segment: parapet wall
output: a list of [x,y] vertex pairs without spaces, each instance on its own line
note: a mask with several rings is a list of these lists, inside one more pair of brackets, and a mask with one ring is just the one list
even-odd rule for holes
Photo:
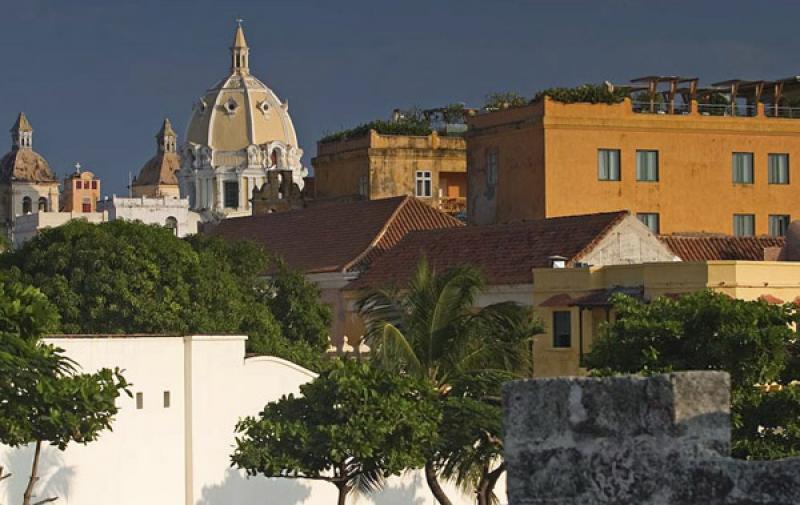
[[516,381],[504,387],[506,460],[508,467],[508,496],[510,505],[701,505],[786,505],[800,503],[800,458],[768,462],[749,462],[730,458],[729,376],[722,372],[682,372],[646,378],[634,376],[606,378],[565,378]]

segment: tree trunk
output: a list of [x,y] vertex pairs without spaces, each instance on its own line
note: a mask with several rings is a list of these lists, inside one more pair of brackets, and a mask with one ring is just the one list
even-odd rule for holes
[[505,463],[503,463],[494,470],[490,472],[485,468],[482,475],[476,492],[477,494],[477,505],[490,505],[494,488],[499,478],[505,471]]
[[437,501],[440,505],[453,505],[442,489],[439,483],[433,463],[429,461],[425,465],[425,475],[427,483],[432,493]]
[[346,505],[346,499],[349,492],[349,486],[345,483],[337,483],[336,485],[338,489],[338,498],[337,505]]
[[23,496],[23,505],[31,505],[31,500],[35,483],[39,480],[38,473],[38,468],[41,450],[42,441],[36,441],[34,456],[29,480]]

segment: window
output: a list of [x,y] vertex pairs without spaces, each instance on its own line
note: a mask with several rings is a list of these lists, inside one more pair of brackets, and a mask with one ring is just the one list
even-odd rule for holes
[[173,234],[177,235],[178,233],[178,223],[176,218],[172,216],[170,216],[166,218],[165,223],[165,227],[168,229],[172,230]]
[[32,211],[32,202],[31,198],[27,196],[23,198],[22,203],[22,213],[25,214],[30,214]]
[[432,193],[432,176],[430,171],[417,171],[415,176],[416,184],[416,197],[431,197]]
[[736,236],[753,236],[755,233],[755,216],[752,214],[735,214],[733,224],[733,234]]
[[358,193],[359,195],[367,197],[369,192],[368,181],[368,175],[363,175],[359,177],[359,186]]
[[571,347],[571,311],[553,311],[553,348],[567,348]]
[[598,179],[606,181],[618,181],[621,179],[620,175],[620,151],[613,149],[598,149]]
[[497,181],[498,159],[498,154],[497,150],[487,151],[486,167],[487,173],[486,172],[487,181],[487,185],[492,186],[496,185]]
[[739,152],[737,153],[733,153],[733,183],[752,184],[754,180],[753,173],[753,153],[748,153]]
[[91,181],[91,189],[95,190],[96,188],[97,190],[97,181],[93,181],[95,180]]
[[769,235],[774,236],[785,236],[790,223],[790,215],[769,215]]
[[80,181],[76,181],[75,187],[77,188],[75,189],[82,189],[82,182]]
[[782,153],[772,153],[768,155],[768,184],[789,184],[789,155]]
[[659,181],[658,166],[658,151],[652,150],[638,150],[636,153],[636,161],[637,181]]
[[224,208],[238,208],[239,192],[239,187],[238,182],[234,181],[225,181],[224,184]]
[[651,232],[655,234],[659,234],[660,226],[659,213],[638,213],[637,218],[650,229]]
[[135,396],[136,404],[136,408],[139,409],[143,409],[143,393],[139,392],[137,392]]
[[163,407],[165,408],[169,408],[170,406],[170,400],[171,400],[170,396],[171,396],[169,391],[164,391],[163,394]]
[[47,198],[41,196],[38,200],[38,211],[41,212],[47,212],[48,210],[48,202]]

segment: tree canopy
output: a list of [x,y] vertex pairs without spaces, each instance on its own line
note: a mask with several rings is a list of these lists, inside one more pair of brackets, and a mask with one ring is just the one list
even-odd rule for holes
[[[771,305],[762,301],[744,301],[708,290],[682,296],[678,299],[661,298],[645,303],[620,295],[614,299],[615,320],[608,325],[593,345],[586,364],[597,373],[657,373],[682,370],[722,370],[730,373],[732,386],[733,452],[737,457],[763,459],[800,455],[800,391],[789,382],[797,378],[798,343],[796,331],[797,315],[795,305]],[[783,385],[771,388],[766,387],[774,381]]]
[[[270,259],[260,246],[248,241],[229,241],[197,235],[186,240],[179,239],[163,227],[119,220],[96,225],[76,220],[56,228],[46,229],[19,249],[3,255],[1,261],[7,277],[38,287],[57,308],[61,321],[59,331],[67,333],[158,333],[179,334],[202,333],[241,333],[249,336],[248,347],[249,352],[274,354],[314,368],[325,348],[319,333],[319,325],[325,322],[325,310],[315,293],[283,269],[278,282],[271,284],[263,277]],[[308,295],[304,304],[293,303],[288,312],[280,313],[281,307],[274,300],[282,297],[276,290],[286,289],[294,301],[299,294]],[[315,330],[307,338],[299,339],[305,329]],[[286,327],[291,330],[291,340],[281,333]],[[303,326],[307,314],[309,323]]]
[[[72,362],[64,356],[62,350],[43,343],[40,338],[57,325],[58,317],[55,309],[38,290],[17,283],[5,282],[0,285],[0,387],[0,442],[15,447],[34,443],[35,447],[30,476],[22,501],[23,505],[30,505],[33,499],[42,445],[47,442],[63,451],[71,442],[86,444],[95,440],[102,431],[109,429],[118,409],[115,401],[121,392],[127,392],[127,384],[119,369],[102,369],[92,373],[76,373]],[[55,500],[52,496],[35,502],[40,504]]]
[[368,363],[350,360],[337,360],[314,380],[300,387],[301,396],[289,395],[267,405],[258,416],[245,418],[237,426],[238,435],[232,463],[252,475],[319,480],[334,484],[339,492],[339,505],[343,504],[352,489],[368,492],[379,488],[385,478],[424,464],[427,447],[435,444],[441,415],[433,388],[426,382],[407,376],[401,376],[371,367]]

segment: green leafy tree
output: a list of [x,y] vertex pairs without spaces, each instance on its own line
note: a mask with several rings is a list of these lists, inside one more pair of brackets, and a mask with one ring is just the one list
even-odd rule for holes
[[246,418],[238,424],[237,448],[232,456],[233,465],[246,470],[251,475],[262,474],[267,477],[317,480],[332,483],[338,490],[338,504],[344,505],[350,491],[370,492],[381,487],[385,478],[399,474],[405,469],[421,466],[425,461],[425,448],[436,443],[437,429],[441,415],[435,392],[429,383],[407,376],[401,376],[374,368],[363,362],[337,360],[313,381],[300,387],[301,396],[288,395],[266,406],[259,416]]
[[[97,225],[77,220],[60,227],[45,230],[21,248],[0,256],[7,277],[38,287],[58,309],[61,318],[60,331],[68,333],[247,333],[249,352],[278,355],[310,367],[317,367],[324,347],[318,344],[318,334],[309,342],[296,342],[281,336],[281,327],[263,296],[269,287],[263,277],[269,258],[260,246],[248,241],[230,241],[202,236],[181,240],[162,227],[118,220]],[[315,299],[307,302],[308,307],[319,302]]]
[[293,342],[306,342],[316,349],[324,349],[329,343],[329,332],[332,317],[330,307],[320,301],[321,292],[317,286],[309,281],[299,272],[290,269],[283,260],[274,260],[275,271],[269,277],[267,282],[268,286],[264,297],[266,304],[278,322],[283,336]]
[[38,290],[15,283],[2,283],[0,287],[0,398],[0,442],[13,447],[34,444],[34,454],[29,478],[22,500],[23,505],[36,505],[54,501],[56,496],[33,501],[38,474],[42,444],[47,443],[63,450],[71,443],[87,444],[97,439],[102,431],[109,429],[118,410],[115,402],[121,391],[127,392],[127,384],[119,369],[102,369],[94,373],[75,373],[72,362],[63,355],[63,351],[40,341],[41,336],[54,328],[58,320],[56,310]]
[[[495,376],[495,385],[499,388],[498,376],[505,372],[520,373],[528,370],[530,362],[530,341],[540,330],[539,323],[533,318],[530,310],[513,303],[500,303],[477,309],[476,301],[486,284],[479,270],[470,266],[457,267],[440,274],[431,269],[425,258],[419,264],[408,286],[404,290],[379,289],[366,293],[359,303],[359,309],[366,326],[366,337],[374,363],[385,369],[429,380],[438,387],[441,399],[446,399],[450,391],[477,375],[490,379]],[[438,473],[447,466],[445,460],[452,456],[452,452],[434,447],[425,466],[426,481],[437,500],[443,505],[451,503],[438,482]],[[481,472],[490,467],[493,457],[481,461],[473,460]],[[473,399],[486,400],[481,394]],[[462,482],[476,482],[465,477]]]
[[486,96],[485,102],[483,107],[487,110],[497,110],[512,107],[517,107],[527,105],[529,101],[517,92],[494,92]]
[[[730,373],[732,388],[733,454],[744,458],[773,458],[800,455],[800,392],[786,382],[796,377],[797,335],[793,327],[797,321],[796,308],[792,305],[771,305],[761,301],[744,301],[708,290],[682,296],[678,299],[658,298],[647,304],[624,296],[614,298],[615,321],[607,325],[587,358],[587,365],[598,373],[658,373],[682,370],[723,370]],[[787,385],[778,391],[769,392],[761,386],[780,381]]]

